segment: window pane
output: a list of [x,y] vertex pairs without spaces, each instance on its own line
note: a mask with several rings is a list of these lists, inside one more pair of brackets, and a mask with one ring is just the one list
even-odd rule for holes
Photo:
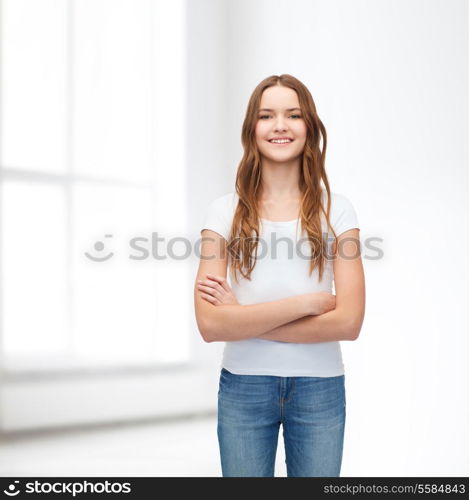
[[[180,271],[165,276],[166,282],[160,280],[161,269],[168,273],[170,266],[164,261],[154,259],[151,251],[152,239],[151,230],[157,232],[157,228],[152,227],[152,215],[154,209],[150,190],[99,186],[78,185],[74,189],[74,217],[76,229],[76,243],[74,255],[74,294],[75,348],[78,356],[103,362],[118,362],[153,361],[169,362],[185,360],[188,355],[189,344],[188,333],[188,316],[190,309],[179,298],[184,281]],[[137,237],[146,239],[140,240],[131,246],[130,240]],[[179,287],[179,294],[174,292],[175,287]],[[130,255],[140,259],[130,259]]]
[[3,331],[3,346],[6,356],[39,357],[67,352],[69,339],[67,321],[67,284],[66,211],[64,189],[58,186],[34,185],[24,183],[5,181],[2,185],[2,226],[2,243]]
[[160,0],[155,3],[154,15],[154,43],[156,72],[171,75],[171,78],[156,78],[155,85],[154,111],[155,115],[155,176],[154,191],[157,204],[156,214],[164,214],[169,209],[173,217],[160,219],[158,224],[165,224],[165,230],[175,230],[185,233],[187,220],[186,191],[191,186],[186,186],[186,116],[187,110],[185,97],[186,89],[185,84],[186,80],[185,69],[186,60],[185,43],[185,3],[181,0],[166,2]]
[[138,181],[149,179],[151,170],[151,146],[155,138],[151,135],[152,62],[152,47],[151,42],[152,30],[150,12],[152,2],[148,0],[83,0],[74,3],[75,39],[74,43],[75,129],[75,171],[80,174],[87,174],[95,176],[107,176]]
[[66,167],[66,159],[67,129],[66,125],[67,89],[66,85],[67,71],[66,65],[67,51],[67,3],[60,0],[2,0],[1,5],[2,10],[0,20],[2,70],[0,74],[0,94],[2,114],[1,141],[2,146],[1,159],[2,165],[12,168],[18,167],[51,172],[63,172]]

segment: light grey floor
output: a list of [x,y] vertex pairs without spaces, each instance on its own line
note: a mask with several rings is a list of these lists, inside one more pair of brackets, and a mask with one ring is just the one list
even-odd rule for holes
[[[0,445],[0,477],[29,476],[191,476],[221,476],[216,428],[217,424],[215,416],[211,416],[155,423],[145,423],[137,425],[121,425],[104,428],[58,431],[40,434],[20,436],[16,438],[2,438]],[[279,477],[286,476],[282,432],[280,427],[275,476]]]

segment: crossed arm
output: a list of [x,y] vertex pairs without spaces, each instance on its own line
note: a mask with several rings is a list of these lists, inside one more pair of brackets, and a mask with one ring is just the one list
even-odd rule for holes
[[305,343],[326,342],[348,340],[356,340],[360,332],[362,322],[359,318],[358,315],[343,309],[336,309],[320,315],[304,317],[285,324],[273,329],[266,333],[259,335],[258,338],[293,343]]
[[363,323],[365,310],[365,285],[364,272],[360,254],[359,229],[351,229],[341,234],[338,238],[334,252],[339,249],[333,262],[334,278],[336,293],[336,309],[316,316],[307,316],[280,326],[266,333],[259,336],[259,338],[296,343],[324,342],[342,340],[357,340]]
[[[336,297],[336,307],[332,311],[317,315],[312,315],[310,303],[305,295],[299,295],[271,302],[251,305],[220,305],[215,307],[196,296],[196,313],[198,325],[204,339],[209,342],[216,341],[230,341],[256,337],[261,339],[295,343],[307,343],[357,339],[364,319],[365,303],[365,288],[363,267],[360,255],[359,229],[352,229],[340,234],[333,249],[335,256],[333,263]],[[201,313],[201,308],[213,307],[209,315]],[[211,317],[211,322],[203,321],[203,317]]]

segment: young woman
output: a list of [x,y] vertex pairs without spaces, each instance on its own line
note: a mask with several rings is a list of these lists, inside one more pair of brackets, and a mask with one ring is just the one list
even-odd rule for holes
[[[339,341],[356,340],[361,329],[365,308],[365,284],[361,258],[357,215],[350,201],[343,195],[331,192],[325,169],[326,133],[309,90],[292,75],[267,77],[258,85],[250,98],[242,129],[243,157],[238,167],[235,192],[216,198],[209,206],[202,230],[201,258],[194,291],[196,320],[205,342],[226,341],[219,381],[217,431],[223,476],[273,476],[279,428],[282,424],[288,477],[340,476],[346,411],[344,370]],[[228,267],[231,272],[231,287],[227,280]],[[334,280],[335,295],[331,294]]]

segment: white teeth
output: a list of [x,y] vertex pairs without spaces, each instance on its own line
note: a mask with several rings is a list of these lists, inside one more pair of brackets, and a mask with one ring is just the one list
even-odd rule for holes
[[284,143],[291,142],[291,140],[272,140],[268,142],[283,144]]

